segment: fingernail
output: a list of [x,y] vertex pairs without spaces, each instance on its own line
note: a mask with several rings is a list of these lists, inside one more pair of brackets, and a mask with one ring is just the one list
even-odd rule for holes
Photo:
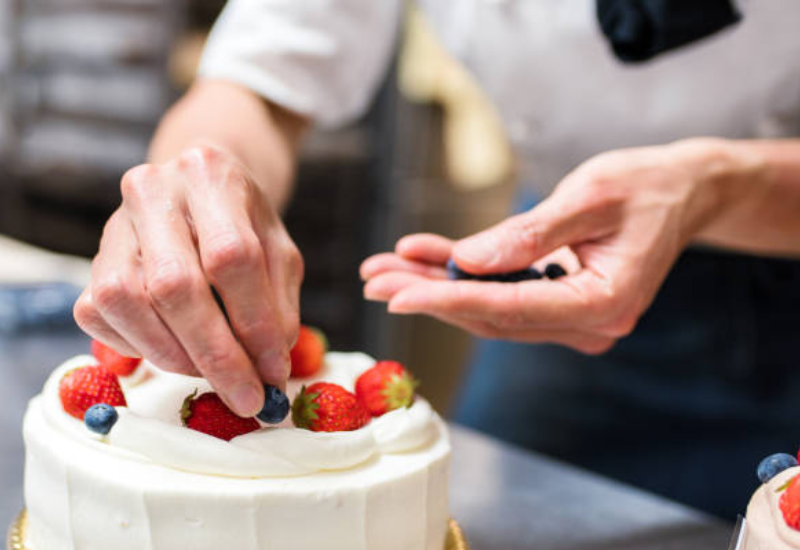
[[493,234],[489,233],[488,234],[473,236],[462,241],[457,244],[454,251],[460,259],[464,260],[468,263],[474,265],[486,265],[491,263],[497,255],[499,244]]
[[231,397],[234,408],[239,415],[245,417],[252,417],[260,411],[263,406],[263,398],[260,389],[250,383],[246,383],[235,387],[231,393]]

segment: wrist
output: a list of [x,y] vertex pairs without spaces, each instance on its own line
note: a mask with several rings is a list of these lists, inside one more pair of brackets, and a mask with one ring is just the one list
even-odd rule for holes
[[693,237],[746,199],[750,191],[759,187],[753,182],[767,177],[768,167],[764,158],[742,142],[727,139],[702,137],[685,139],[671,143],[668,147],[671,153],[671,162],[685,172],[693,183],[693,190],[688,199],[688,231]]

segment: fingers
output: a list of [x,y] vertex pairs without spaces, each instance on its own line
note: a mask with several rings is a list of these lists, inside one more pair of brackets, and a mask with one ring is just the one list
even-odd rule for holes
[[112,348],[123,355],[130,357],[140,357],[141,353],[137,350],[111,327],[103,318],[94,304],[91,295],[90,289],[86,288],[82,293],[77,300],[73,311],[75,320],[79,327],[93,338]]
[[549,198],[530,211],[507,219],[488,229],[457,242],[453,248],[453,256],[460,267],[471,273],[480,274],[519,270],[530,265],[536,260],[560,247],[569,245],[584,238],[588,235],[596,232],[592,224],[595,218],[587,218],[579,215],[578,207],[569,202],[556,198]]
[[364,298],[375,301],[389,301],[397,293],[416,284],[430,280],[424,276],[418,274],[405,272],[388,272],[376,276],[368,281],[365,285],[364,290]]
[[[426,281],[406,288],[394,295],[389,304],[389,311],[393,313],[425,313],[462,316],[467,312],[473,312],[476,318],[508,318],[508,325],[521,324],[527,325],[534,321],[540,325],[561,326],[575,307],[571,296],[566,295],[565,286],[557,282],[548,281],[544,282],[536,281],[512,284],[469,281]],[[527,296],[533,298],[532,302],[526,301]],[[559,290],[552,289],[557,285]]]
[[397,254],[391,253],[381,253],[373,256],[365,260],[360,267],[360,275],[363,280],[369,280],[381,274],[394,271],[411,273],[434,279],[442,279],[447,278],[447,271],[440,265],[434,265],[415,260],[409,260]]
[[600,335],[570,331],[564,331],[533,329],[514,330],[498,327],[489,322],[462,318],[457,316],[435,315],[433,316],[441,321],[456,326],[476,336],[489,339],[499,339],[531,344],[557,344],[565,346],[585,354],[596,355],[604,353],[613,347],[616,341],[614,338],[606,337]]
[[560,265],[569,273],[575,273],[582,268],[581,261],[571,248],[567,247],[561,247],[539,259],[535,264],[540,271],[544,271],[545,267],[552,263]]
[[454,243],[455,242],[442,236],[434,234],[423,233],[409,235],[402,238],[397,242],[395,249],[396,254],[409,260],[437,265],[444,265],[451,256]]
[[128,174],[123,181],[123,196],[140,244],[147,294],[157,313],[180,343],[195,366],[218,392],[223,400],[240,416],[254,416],[262,407],[264,398],[262,385],[248,356],[234,336],[229,325],[213,298],[208,281],[201,267],[187,218],[186,206],[179,195],[172,195],[163,187],[151,184],[154,175],[146,170]]
[[109,219],[101,240],[100,249],[92,265],[92,281],[90,292],[85,293],[81,307],[87,317],[95,317],[95,327],[99,325],[99,319],[122,340],[123,346],[117,348],[111,340],[114,336],[109,336],[108,344],[121,353],[132,349],[145,356],[156,365],[169,371],[196,376],[197,370],[179,342],[154,310],[145,290],[141,275],[138,254],[137,238],[127,217],[119,211]]
[[[610,350],[616,344],[616,338],[578,332],[564,331],[520,330],[507,332],[504,338],[513,341],[523,343],[550,344],[559,344],[588,355],[600,355]],[[495,334],[500,334],[503,332],[491,327]]]
[[[280,313],[279,317],[282,324],[284,341],[288,351],[292,348],[299,334],[300,322],[300,290],[304,274],[304,264],[302,256],[294,243],[291,239],[277,214],[273,211],[266,221],[257,224],[259,237],[262,249],[266,257],[271,284],[275,299],[275,304]],[[284,380],[288,377],[290,367],[288,355],[285,359],[283,373]]]
[[532,280],[511,284],[469,281],[418,280],[406,266],[392,265],[388,259],[373,259],[364,266],[372,285],[365,289],[373,298],[389,300],[389,312],[428,314],[485,336],[528,341],[554,341],[589,352],[602,351],[632,331],[642,313],[648,307],[683,245],[681,229],[694,182],[674,182],[675,174],[649,151],[626,151],[585,163],[562,181],[551,196],[529,212],[511,218],[456,243],[428,235],[414,235],[398,243],[397,255],[406,259],[441,265],[450,254],[461,269],[474,275],[514,272],[535,264],[538,268],[565,252],[560,264],[567,266],[568,275],[554,280]]
[[367,299],[389,302],[389,311],[396,313],[423,313],[482,337],[532,343],[557,343],[587,354],[603,353],[612,347],[620,334],[602,323],[605,316],[596,314],[598,309],[595,304],[607,303],[601,278],[591,271],[580,272],[580,262],[573,252],[565,246],[544,257],[541,261],[558,261],[567,266],[573,274],[559,281],[534,281],[515,284],[445,280],[446,272],[440,267],[407,260],[395,254],[379,254],[365,261],[360,272],[367,280],[363,292]]
[[[394,272],[382,274],[370,280],[365,291],[375,299],[389,301],[389,311],[395,313],[419,313],[426,314],[481,337],[531,343],[557,343],[588,354],[600,354],[610,349],[621,334],[617,334],[612,329],[608,335],[590,323],[583,329],[576,328],[575,319],[557,312],[558,306],[551,311],[537,306],[527,296],[543,291],[542,285],[555,286],[558,282],[532,282],[512,284],[463,281],[433,281],[414,274]],[[565,305],[565,298],[573,290],[562,290],[553,295],[561,297],[561,308]],[[573,307],[580,308],[584,300],[579,300]],[[584,306],[582,312],[588,316],[588,312]],[[550,299],[546,298],[542,301],[549,304]]]
[[[123,205],[118,216],[111,220],[93,268],[92,284],[75,308],[76,318],[88,331],[121,350],[141,353],[166,369],[205,376],[223,399],[240,416],[252,416],[263,407],[263,381],[284,388],[289,368],[289,351],[299,332],[299,289],[303,273],[302,258],[267,201],[240,163],[222,151],[204,147],[189,150],[164,165],[142,165],[129,171],[122,179]],[[221,306],[214,301],[212,285],[221,297]]]
[[563,328],[590,327],[600,315],[603,305],[608,303],[607,294],[601,283],[584,270],[574,275],[554,281],[547,280],[529,281],[515,284],[468,281],[427,281],[406,288],[394,295],[389,305],[389,311],[395,313],[434,313],[450,315],[463,315],[471,313],[478,319],[492,318],[498,326]]
[[273,385],[285,386],[289,365],[289,350],[285,335],[282,313],[276,304],[276,297],[267,268],[267,260],[260,240],[253,228],[245,203],[237,193],[218,193],[213,190],[204,190],[202,194],[189,192],[188,211],[194,223],[202,269],[209,281],[221,296],[232,328],[241,345],[255,365],[262,380]]
[[479,337],[490,339],[498,339],[531,344],[557,344],[565,346],[585,354],[596,355],[604,353],[614,346],[616,338],[589,333],[567,330],[529,329],[511,329],[507,327],[500,327],[487,320],[462,316],[437,313],[430,316],[444,323],[449,324]]

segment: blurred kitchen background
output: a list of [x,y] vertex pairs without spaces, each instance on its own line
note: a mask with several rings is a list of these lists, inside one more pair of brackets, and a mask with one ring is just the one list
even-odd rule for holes
[[[120,200],[119,178],[126,169],[144,161],[148,140],[162,112],[190,84],[205,35],[225,1],[215,0],[0,0],[0,278],[5,298],[0,301],[0,345],[7,345],[38,330],[36,312],[24,311],[32,304],[44,304],[48,327],[72,321],[57,310],[86,279],[88,262],[44,254],[39,249],[88,259],[95,253],[103,224]],[[406,361],[424,382],[424,392],[440,410],[447,412],[469,349],[467,336],[429,319],[388,316],[384,306],[364,302],[357,270],[361,260],[372,253],[391,249],[397,238],[409,232],[430,231],[459,237],[504,217],[510,197],[514,162],[491,109],[464,70],[445,56],[420,15],[410,7],[394,66],[368,115],[354,125],[334,131],[313,131],[302,152],[296,195],[285,219],[306,260],[307,273],[302,296],[304,322],[323,328],[335,349],[361,349],[380,357]],[[40,282],[70,282],[75,287],[47,287],[44,299],[34,286],[20,299],[19,285]]]

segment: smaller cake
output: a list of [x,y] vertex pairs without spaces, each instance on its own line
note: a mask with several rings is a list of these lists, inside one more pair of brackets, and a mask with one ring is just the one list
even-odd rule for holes
[[758,467],[758,476],[762,484],[752,497],[747,509],[745,535],[742,550],[793,550],[800,549],[800,467],[796,458],[788,454],[780,453],[765,458]]

